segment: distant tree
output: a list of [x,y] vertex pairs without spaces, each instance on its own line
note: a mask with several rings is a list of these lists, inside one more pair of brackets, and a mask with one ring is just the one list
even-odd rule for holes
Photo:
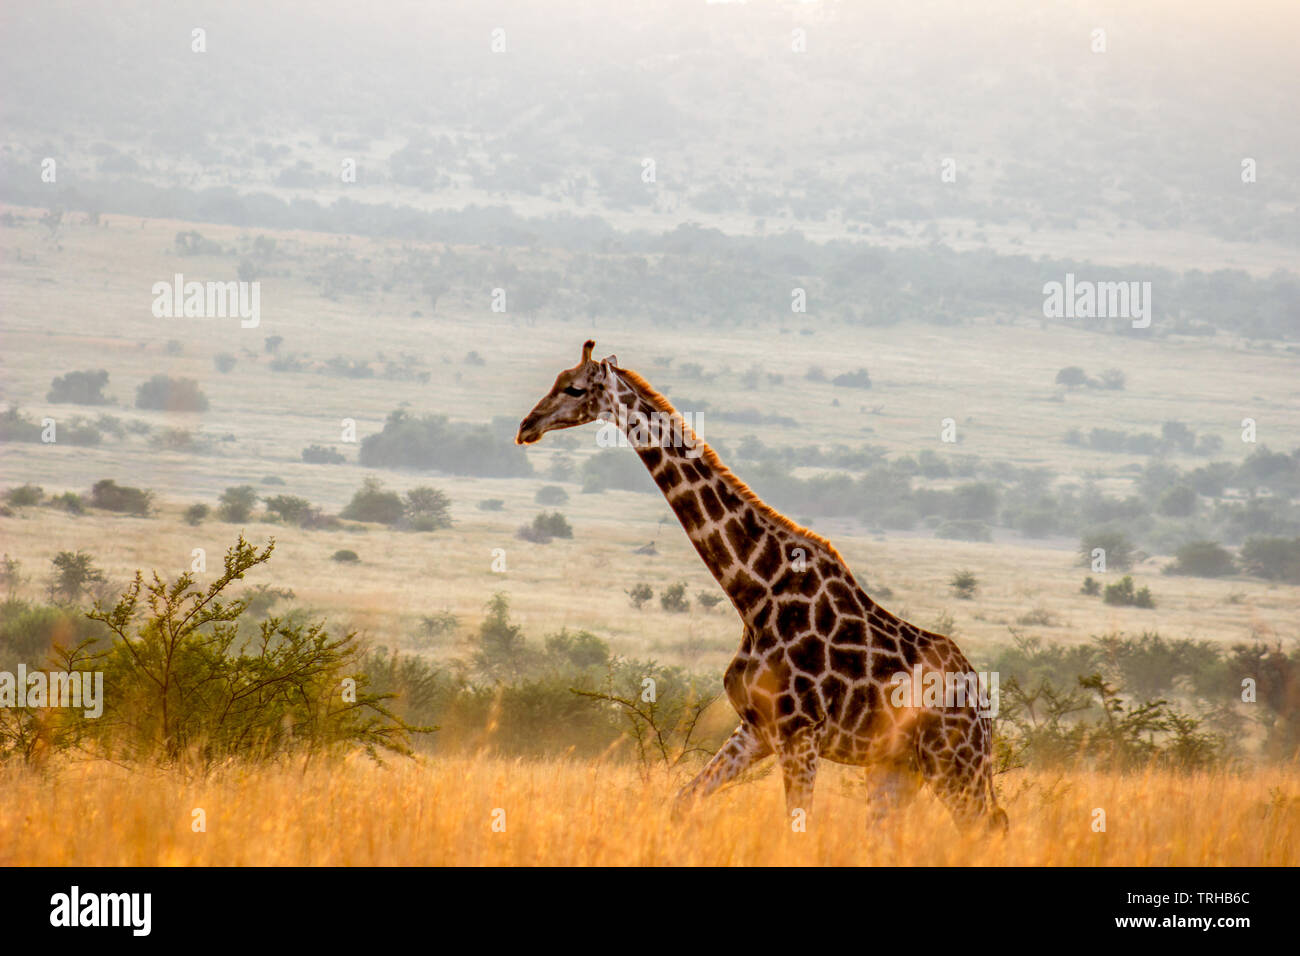
[[555,506],[562,505],[568,502],[569,496],[567,492],[561,487],[554,485],[547,485],[539,489],[535,496],[536,503],[548,506]]
[[277,495],[262,499],[268,511],[276,515],[285,523],[289,525],[300,525],[311,516],[314,510],[310,502],[305,498],[289,495]]
[[978,587],[978,580],[974,573],[968,570],[961,570],[954,573],[950,581],[950,585],[956,597],[969,600],[974,597]]
[[195,503],[187,508],[183,514],[184,519],[186,523],[192,526],[198,526],[208,517],[210,510],[208,505],[201,503]]
[[1196,491],[1188,485],[1178,485],[1169,489],[1162,494],[1157,505],[1157,509],[1160,514],[1170,517],[1189,517],[1195,512],[1197,501]]
[[92,556],[80,550],[76,552],[61,551],[52,560],[54,574],[49,585],[50,600],[63,603],[75,603],[89,590],[90,586],[104,581],[104,575],[94,564]]
[[1100,383],[1103,388],[1109,390],[1124,390],[1126,383],[1126,376],[1124,372],[1117,368],[1111,368],[1103,371],[1100,375]]
[[641,610],[645,604],[653,597],[653,590],[647,583],[639,583],[626,592],[632,604],[637,610]]
[[608,643],[590,632],[583,630],[573,632],[564,629],[545,638],[546,655],[565,667],[580,670],[607,669],[612,657]]
[[1290,539],[1278,537],[1252,536],[1246,540],[1241,549],[1241,562],[1247,573],[1262,578],[1300,584],[1300,537]]
[[256,489],[251,485],[230,486],[223,492],[219,499],[218,515],[222,521],[234,523],[245,523],[250,520],[257,498]]
[[701,592],[697,594],[697,601],[705,610],[710,610],[722,602],[723,596],[717,594],[706,592]]
[[836,386],[863,389],[871,389],[872,383],[866,368],[860,368],[855,371],[841,374],[832,379],[832,384]]
[[214,365],[220,373],[226,374],[233,370],[238,361],[232,353],[222,352],[214,356]]
[[1103,601],[1107,604],[1121,606],[1132,606],[1149,609],[1155,607],[1155,603],[1149,589],[1145,586],[1136,590],[1131,576],[1126,575],[1118,582],[1106,586],[1103,593]]
[[44,492],[42,487],[29,483],[8,490],[5,494],[5,499],[8,504],[14,507],[28,507],[38,505],[44,498]]
[[571,527],[563,515],[558,512],[548,513],[544,512],[537,515],[531,525],[524,525],[517,531],[517,537],[536,543],[545,544],[558,537],[563,538],[573,538],[573,532]]
[[504,592],[496,592],[487,603],[487,614],[479,627],[475,651],[472,656],[472,663],[475,669],[493,682],[520,678],[526,670],[528,650],[521,626],[512,622],[509,615],[509,598]]
[[301,456],[303,461],[307,463],[338,464],[343,463],[347,460],[344,455],[334,449],[317,444],[313,444],[302,451]]
[[432,487],[422,486],[407,491],[405,508],[413,530],[428,532],[452,527],[450,511],[451,500],[443,491]]
[[1088,575],[1084,580],[1080,592],[1086,595],[1095,596],[1101,594],[1101,587],[1100,582]]
[[660,595],[660,602],[663,610],[670,613],[685,613],[689,611],[690,603],[686,595],[686,583],[678,582],[665,588]]
[[1215,541],[1199,540],[1186,543],[1176,550],[1176,562],[1166,569],[1166,573],[1204,577],[1218,577],[1234,573],[1235,565],[1232,555]]
[[196,380],[185,378],[171,378],[163,374],[158,374],[139,386],[136,395],[136,407],[143,409],[150,409],[177,412],[205,412],[209,406],[208,398],[200,391]]
[[356,563],[361,560],[355,551],[348,549],[340,549],[332,554],[331,559],[337,562],[344,563]]
[[1055,378],[1056,384],[1064,385],[1069,388],[1075,388],[1088,384],[1088,378],[1085,372],[1081,367],[1075,366],[1071,366],[1060,369]]
[[17,592],[26,579],[21,572],[21,561],[9,557],[6,552],[0,560],[0,589],[5,595],[7,601],[13,602]]
[[1093,551],[1100,548],[1104,553],[1106,569],[1126,570],[1132,566],[1134,546],[1122,532],[1108,529],[1102,529],[1086,533],[1081,539],[1079,550],[1082,564],[1090,567],[1093,561]]
[[45,400],[52,403],[66,403],[86,405],[103,405],[109,401],[102,391],[109,379],[109,374],[105,369],[69,372],[53,379]]
[[128,486],[120,486],[112,479],[104,479],[92,485],[91,500],[92,507],[144,516],[149,512],[153,496],[151,492]]
[[392,525],[397,523],[406,512],[406,505],[401,496],[394,492],[384,490],[382,482],[374,476],[370,476],[363,480],[362,486],[354,495],[351,501],[340,513],[340,517],[351,520]]

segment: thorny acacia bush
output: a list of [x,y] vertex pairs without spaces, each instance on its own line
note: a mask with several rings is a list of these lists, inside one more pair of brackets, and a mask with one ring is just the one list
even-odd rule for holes
[[266,758],[291,751],[315,753],[358,746],[375,757],[379,750],[409,753],[409,734],[426,729],[403,722],[389,709],[386,696],[368,691],[356,634],[330,635],[323,624],[273,616],[252,624],[246,617],[250,600],[225,598],[228,587],[271,557],[274,541],[259,552],[242,537],[225,555],[223,571],[206,588],[198,587],[188,571],[169,584],[155,572],[148,583],[140,572],[111,608],[97,604],[85,616],[107,629],[107,639],[92,637],[54,647],[49,669],[103,674],[103,714],[94,719],[80,709],[26,708],[7,714],[1,744],[8,752],[38,757],[44,750],[77,747],[114,759],[207,763],[231,756]]
[[997,652],[989,668],[1001,674],[1000,710],[995,730],[1001,768],[1080,765],[1109,770],[1124,770],[1155,764],[1192,771],[1254,757],[1291,762],[1300,756],[1300,649],[1285,652],[1281,646],[1239,644],[1227,649],[1208,641],[1170,640],[1150,631],[1135,638],[1119,634],[1100,635],[1085,645],[1059,646],[1016,635],[1015,645]]

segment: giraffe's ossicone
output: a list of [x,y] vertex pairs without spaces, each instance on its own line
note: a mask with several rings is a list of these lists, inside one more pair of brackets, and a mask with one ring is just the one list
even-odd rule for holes
[[788,811],[810,813],[819,759],[867,767],[874,812],[889,811],[927,782],[962,825],[982,821],[1005,828],[1006,814],[997,807],[992,784],[992,727],[982,707],[971,665],[951,638],[906,623],[875,603],[859,585],[837,550],[825,539],[774,511],[727,469],[668,402],[635,372],[619,367],[615,356],[593,361],[594,341],[588,340],[578,365],[560,372],[552,387],[520,424],[516,443],[532,444],[548,431],[603,420],[622,430],[670,504],[700,556],[733,603],[744,624],[739,651],[724,674],[724,688],[741,723],[699,775],[678,795],[678,808],[712,792],[765,757],[775,755],[782,771]]

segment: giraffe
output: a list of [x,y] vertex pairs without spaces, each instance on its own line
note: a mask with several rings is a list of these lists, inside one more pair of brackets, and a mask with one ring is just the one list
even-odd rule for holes
[[615,356],[593,361],[594,340],[587,340],[578,365],[561,371],[550,389],[520,423],[515,443],[534,444],[547,432],[600,420],[620,430],[646,466],[701,557],[744,622],[739,650],[724,674],[723,687],[741,722],[701,772],[678,793],[673,808],[677,814],[773,754],[782,774],[788,814],[810,814],[819,759],[866,768],[873,817],[883,820],[927,783],[963,828],[979,822],[1005,831],[1007,815],[997,806],[992,785],[991,722],[965,694],[941,702],[898,693],[899,674],[957,676],[959,682],[974,671],[953,640],[900,620],[867,596],[832,543],[770,508],[724,465],[665,398],[636,372],[619,366]]

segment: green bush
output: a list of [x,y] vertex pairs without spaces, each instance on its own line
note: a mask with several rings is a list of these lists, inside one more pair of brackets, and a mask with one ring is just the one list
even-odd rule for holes
[[331,559],[337,562],[344,563],[358,563],[360,559],[356,552],[349,549],[340,549],[333,553]]
[[210,510],[208,505],[201,503],[195,503],[187,508],[183,514],[184,519],[186,523],[192,526],[198,526],[208,517]]

